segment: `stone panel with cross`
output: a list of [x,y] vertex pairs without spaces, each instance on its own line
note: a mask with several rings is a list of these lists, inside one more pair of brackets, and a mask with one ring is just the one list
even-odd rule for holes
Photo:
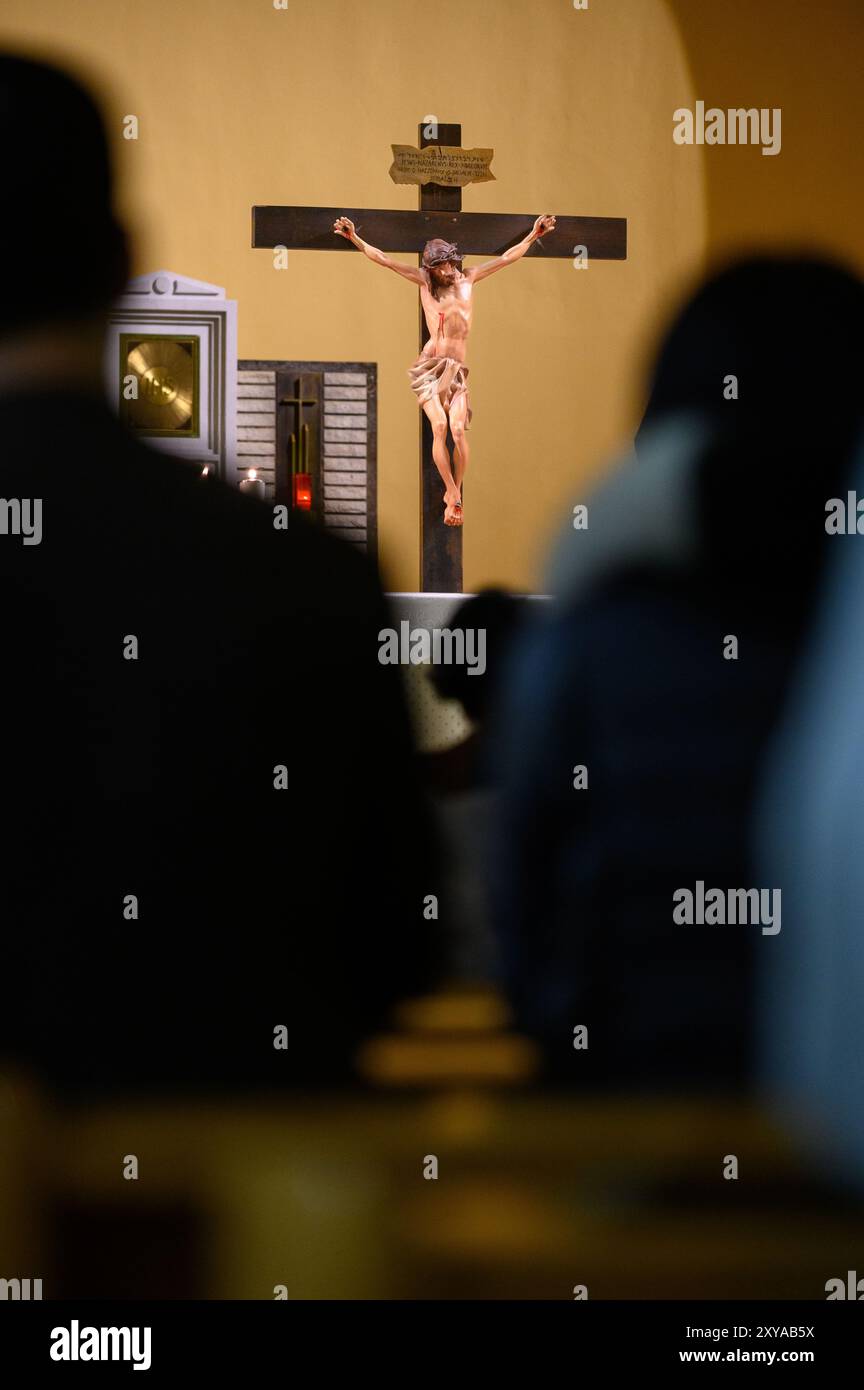
[[264,481],[267,500],[290,502],[292,461],[306,463],[312,480],[312,518],[334,534],[375,556],[377,545],[377,367],[374,363],[264,360],[241,360],[238,365],[237,468],[239,480],[248,477],[252,468]]

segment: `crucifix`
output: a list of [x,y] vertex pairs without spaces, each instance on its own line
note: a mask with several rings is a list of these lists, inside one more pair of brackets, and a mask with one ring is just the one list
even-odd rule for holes
[[[356,224],[357,232],[384,252],[418,252],[429,239],[458,240],[460,255],[500,255],[523,239],[533,226],[534,215],[462,212],[460,187],[429,182],[420,185],[418,211],[324,207],[258,206],[252,208],[252,247],[348,252],[355,249],[350,242],[333,234],[334,221],[344,214]],[[421,591],[462,592],[462,528],[441,524],[441,481],[433,460],[431,426],[421,411],[421,532],[420,587]],[[562,258],[626,260],[627,226],[625,218],[556,216],[555,228],[529,248],[527,256]],[[457,150],[461,147],[461,124],[424,125],[418,125],[419,149],[437,146]],[[420,345],[421,353],[429,335],[422,308],[420,315]]]

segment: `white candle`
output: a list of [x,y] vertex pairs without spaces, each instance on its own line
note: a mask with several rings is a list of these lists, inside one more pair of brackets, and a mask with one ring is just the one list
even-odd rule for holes
[[246,478],[239,483],[239,491],[263,501],[265,498],[265,484],[263,479],[258,478],[256,469],[250,469]]

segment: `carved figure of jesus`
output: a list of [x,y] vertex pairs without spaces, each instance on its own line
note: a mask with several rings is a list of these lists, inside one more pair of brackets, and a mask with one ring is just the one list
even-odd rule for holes
[[[431,424],[433,439],[433,458],[444,485],[444,524],[462,526],[462,484],[469,459],[469,447],[466,435],[472,416],[467,380],[466,349],[473,316],[473,288],[476,283],[521,259],[533,243],[555,227],[554,215],[538,216],[531,231],[521,242],[489,261],[463,272],[457,245],[438,238],[426,242],[422,255],[422,266],[412,266],[399,263],[358,236],[352,221],[343,215],[334,222],[334,232],[347,238],[374,263],[389,269],[418,286],[430,337],[419,356],[409,370],[410,384]],[[447,445],[448,424],[453,442],[452,462]]]

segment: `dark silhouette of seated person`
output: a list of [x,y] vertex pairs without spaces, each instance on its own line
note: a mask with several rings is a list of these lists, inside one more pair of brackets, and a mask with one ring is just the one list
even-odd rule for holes
[[[503,790],[493,879],[499,940],[517,1023],[544,1042],[548,1075],[580,1086],[746,1090],[752,1080],[754,1051],[754,966],[757,952],[782,950],[782,936],[764,934],[758,924],[679,924],[672,919],[676,890],[765,888],[754,865],[750,817],[768,740],[775,729],[820,590],[826,550],[825,500],[845,493],[861,421],[863,287],[851,274],[813,259],[764,259],[741,262],[710,279],[684,308],[661,347],[634,466],[616,495],[625,508],[631,492],[689,438],[682,497],[659,494],[655,504],[693,523],[668,541],[668,553],[614,540],[616,505],[589,504],[589,525],[603,528],[592,544],[611,550],[558,595],[552,615],[524,638],[498,721]],[[574,1047],[575,1028],[587,1027],[587,1047]],[[727,659],[730,635],[737,639],[737,659]]]
[[436,952],[422,913],[423,894],[436,891],[427,820],[418,789],[397,673],[377,662],[378,630],[389,622],[377,578],[365,560],[322,534],[298,525],[277,532],[272,510],[180,461],[149,451],[125,432],[103,398],[102,359],[106,313],[129,276],[126,237],[112,210],[112,180],[102,123],[95,104],[76,82],[53,68],[7,55],[0,58],[0,110],[11,139],[3,172],[8,215],[0,230],[9,276],[0,309],[0,483],[5,499],[41,498],[43,533],[40,545],[0,535],[5,664],[0,707],[4,737],[6,961],[0,1042],[4,1055],[68,1094],[89,1087],[302,1085],[349,1079],[356,1042],[381,1026],[394,1002],[428,983]]
[[479,636],[482,632],[482,663],[442,663],[432,668],[429,676],[440,699],[458,701],[472,725],[464,738],[445,748],[424,754],[422,762],[425,783],[429,789],[440,833],[445,910],[442,915],[442,939],[446,946],[450,974],[458,980],[489,981],[498,975],[497,956],[491,922],[489,895],[489,830],[495,786],[495,767],[490,765],[488,748],[489,716],[501,685],[509,653],[527,604],[514,595],[491,589],[471,596],[461,603],[446,625],[451,632],[465,631],[465,651],[478,655]]
[[458,701],[472,726],[464,738],[446,748],[425,754],[422,760],[424,776],[429,786],[442,794],[455,793],[488,784],[491,776],[486,749],[489,711],[494,705],[511,645],[519,626],[524,603],[518,597],[500,590],[490,589],[471,596],[458,606],[446,627],[453,632],[468,629],[484,633],[484,670],[473,669],[469,663],[438,664],[431,669],[430,678],[439,699]]

